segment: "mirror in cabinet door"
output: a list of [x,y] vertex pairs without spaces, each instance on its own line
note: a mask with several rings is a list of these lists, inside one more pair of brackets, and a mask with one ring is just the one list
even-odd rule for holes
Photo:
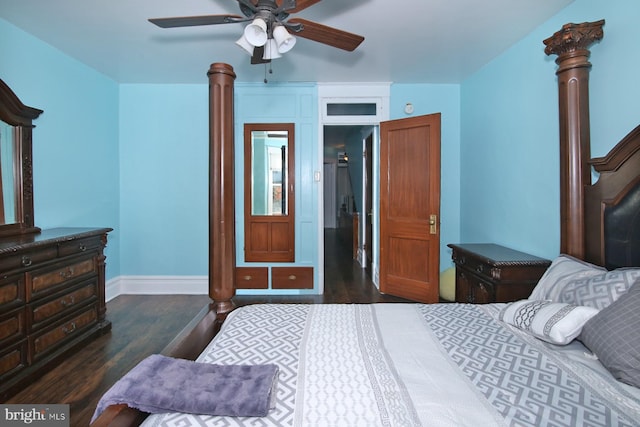
[[268,123],[264,124],[244,124],[244,208],[245,262],[295,262],[294,235],[295,231],[294,134],[294,123]]

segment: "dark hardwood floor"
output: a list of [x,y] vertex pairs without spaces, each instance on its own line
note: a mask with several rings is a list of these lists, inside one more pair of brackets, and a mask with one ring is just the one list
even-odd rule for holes
[[[116,381],[148,355],[161,352],[170,342],[209,301],[207,295],[120,295],[107,303],[107,317],[112,323],[112,332],[99,337],[44,375],[39,379],[4,403],[52,404],[59,403],[70,404],[71,426],[87,426],[99,399]],[[350,242],[341,242],[334,230],[327,230],[325,234],[325,295],[303,296],[236,296],[234,300],[238,306],[255,303],[347,303],[406,302],[406,300],[379,293],[363,269],[351,259]]]

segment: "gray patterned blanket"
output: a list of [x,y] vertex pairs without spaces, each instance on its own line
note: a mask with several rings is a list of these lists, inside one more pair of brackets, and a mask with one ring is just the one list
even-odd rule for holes
[[239,308],[229,316],[222,330],[200,357],[199,362],[222,364],[277,364],[280,371],[276,408],[263,418],[198,416],[179,413],[153,415],[146,421],[145,426],[416,426],[640,426],[640,394],[607,376],[577,343],[566,348],[547,344],[525,335],[497,320],[498,305],[422,304],[326,305],[264,304]]

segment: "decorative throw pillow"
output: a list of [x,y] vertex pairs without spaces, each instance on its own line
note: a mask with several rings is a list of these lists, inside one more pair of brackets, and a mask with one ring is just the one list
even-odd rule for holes
[[600,310],[608,306],[628,291],[633,284],[640,278],[640,268],[622,268],[600,274],[571,280],[566,283],[559,294],[558,301],[571,304],[593,307]]
[[616,379],[636,387],[640,387],[640,281],[637,281],[628,292],[610,305],[602,310],[585,324],[579,339],[593,352]]
[[565,254],[563,254],[556,258],[545,272],[532,292],[529,299],[534,300],[548,300],[560,302],[559,295],[569,281],[577,280],[591,277],[597,275],[601,275],[607,273],[606,269],[586,262]]
[[569,343],[581,333],[583,326],[587,321],[598,313],[598,309],[542,300],[521,300],[506,305],[499,314],[499,319],[524,331],[540,339],[554,344],[565,345]]

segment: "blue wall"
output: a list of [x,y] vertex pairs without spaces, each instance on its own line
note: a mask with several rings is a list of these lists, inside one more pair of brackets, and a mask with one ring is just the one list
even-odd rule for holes
[[119,250],[120,243],[119,220],[120,196],[119,192],[118,121],[118,85],[110,79],[1,19],[0,20],[0,76],[12,89],[24,104],[44,110],[43,114],[34,122],[33,148],[35,224],[42,228],[78,226],[113,227],[105,254],[107,258],[107,279],[120,275]]
[[640,32],[637,19],[640,15],[640,2],[633,0],[617,0],[613,3],[595,0],[577,0],[461,84],[462,123],[461,134],[461,240],[468,242],[492,241],[549,258],[557,256],[559,249],[559,165],[557,86],[555,57],[545,56],[543,41],[569,22],[577,23],[605,19],[604,39],[591,47],[590,99],[592,152],[595,157],[603,155],[638,124],[640,108],[637,102],[640,92],[637,75],[640,58],[636,53]]
[[162,85],[122,84],[120,88],[120,183],[122,244],[121,257],[123,275],[206,275],[208,271],[208,107],[208,85]]
[[[36,224],[44,228],[60,226],[113,226],[107,250],[107,277],[151,275],[207,275],[208,82],[199,85],[121,85],[0,19],[0,54],[9,60],[0,61],[0,75],[27,105],[45,110],[34,132],[34,179]],[[417,114],[442,113],[441,269],[451,265],[446,243],[492,241],[547,257],[554,257],[559,251],[558,131],[557,92],[555,57],[546,57],[542,41],[567,23],[606,19],[604,40],[591,48],[593,68],[590,78],[593,155],[601,156],[637,124],[640,117],[637,42],[640,38],[640,3],[635,0],[577,0],[459,85],[395,84],[391,86],[391,119],[406,117],[403,106],[411,101]],[[322,149],[318,147],[316,85],[267,85],[236,82],[236,121],[296,121],[302,111],[286,111],[263,103],[250,112],[248,104],[277,94],[299,106],[308,105],[302,129],[296,128],[297,183],[303,194],[295,199],[300,222],[296,227],[297,262],[314,264],[318,258],[317,185],[312,181],[313,170],[322,170]]]

